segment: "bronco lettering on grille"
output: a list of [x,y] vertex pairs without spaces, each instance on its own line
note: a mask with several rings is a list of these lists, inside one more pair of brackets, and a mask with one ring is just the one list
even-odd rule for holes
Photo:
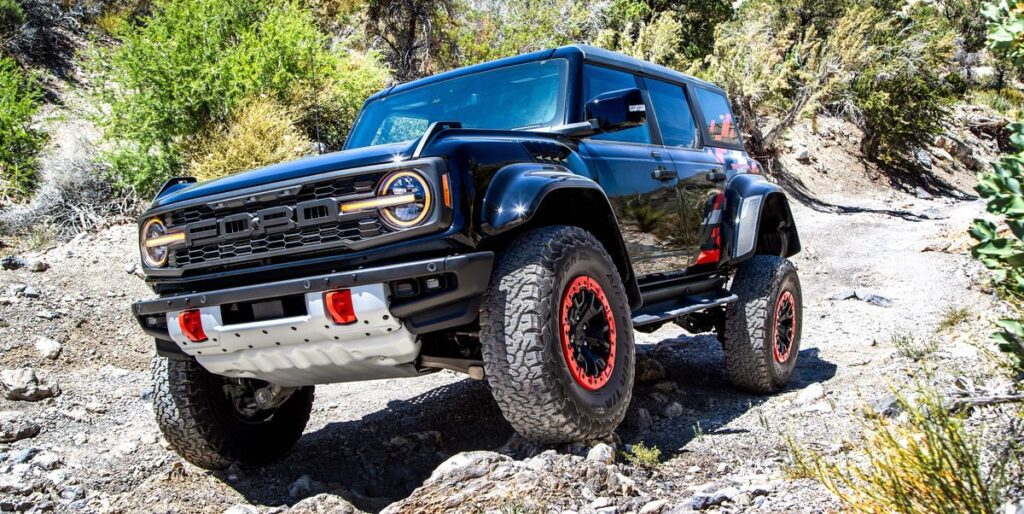
[[288,231],[294,228],[301,228],[337,222],[339,218],[338,200],[332,198],[324,198],[299,203],[294,206],[276,206],[262,209],[254,213],[242,213],[230,215],[219,220],[204,220],[191,223],[185,226],[186,241],[189,246],[209,244],[222,240],[249,238],[261,235]]

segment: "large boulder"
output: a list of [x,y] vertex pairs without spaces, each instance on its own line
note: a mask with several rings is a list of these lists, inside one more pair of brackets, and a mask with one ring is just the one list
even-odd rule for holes
[[49,379],[46,373],[30,368],[19,368],[0,371],[0,387],[6,399],[16,401],[20,400],[29,401],[37,401],[59,395],[61,391],[56,383]]

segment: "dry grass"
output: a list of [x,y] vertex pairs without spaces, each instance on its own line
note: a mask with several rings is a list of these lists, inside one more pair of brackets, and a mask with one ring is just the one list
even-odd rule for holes
[[905,331],[899,331],[892,334],[891,341],[901,356],[917,361],[921,360],[935,352],[938,348],[938,341],[932,338],[923,339],[919,339],[909,332]]
[[970,319],[973,313],[969,308],[963,307],[947,306],[943,312],[942,317],[935,331],[940,332],[951,329],[964,322]]
[[295,125],[297,114],[268,98],[260,97],[249,100],[239,107],[226,125],[217,127],[198,137],[197,149],[189,158],[189,169],[192,175],[201,180],[208,180],[266,165],[294,159],[311,152],[312,144]]
[[865,428],[863,445],[844,461],[830,460],[790,442],[794,475],[811,477],[821,482],[852,511],[872,514],[893,513],[996,513],[1003,484],[1003,468],[999,465],[984,469],[977,439],[966,431],[962,419],[948,411],[941,399],[933,390],[921,389],[915,402],[899,399],[906,416],[906,421],[895,421],[881,416],[869,415]]

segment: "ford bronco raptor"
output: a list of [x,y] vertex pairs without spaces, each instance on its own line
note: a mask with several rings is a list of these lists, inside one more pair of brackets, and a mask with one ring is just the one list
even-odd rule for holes
[[154,410],[167,442],[187,460],[206,468],[266,462],[284,454],[299,438],[309,418],[316,384],[416,376],[449,368],[487,381],[504,416],[517,432],[537,442],[557,444],[611,433],[625,416],[634,382],[634,330],[649,332],[670,321],[694,333],[715,330],[723,346],[728,375],[739,388],[768,393],[783,388],[795,368],[800,343],[802,300],[797,271],[788,258],[801,248],[787,199],[779,187],[765,180],[746,152],[726,95],[716,86],[650,63],[592,47],[571,46],[498,60],[387,88],[365,101],[342,151],[274,165],[199,184],[189,177],[168,181],[140,221],[140,250],[147,281],[159,298],[135,303],[132,311],[146,332],[156,338]]

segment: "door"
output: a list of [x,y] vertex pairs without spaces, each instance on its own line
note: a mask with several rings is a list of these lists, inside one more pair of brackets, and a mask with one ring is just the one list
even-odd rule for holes
[[701,228],[707,225],[716,196],[723,190],[726,177],[724,167],[712,152],[706,152],[702,149],[700,133],[684,86],[650,78],[644,78],[653,108],[656,125],[660,133],[666,152],[672,160],[678,176],[675,188],[677,202],[676,218],[667,237],[683,252],[688,263],[683,268],[696,264],[702,247],[707,247],[710,241],[705,240],[712,234]]
[[[685,251],[670,238],[678,207],[676,171],[671,159],[655,138],[649,122],[641,126],[620,131],[593,136],[581,142],[582,156],[611,201],[636,274],[640,276],[683,270],[686,266]],[[587,64],[584,69],[584,99],[588,100],[606,92],[638,87],[642,85],[635,76],[630,73]]]

